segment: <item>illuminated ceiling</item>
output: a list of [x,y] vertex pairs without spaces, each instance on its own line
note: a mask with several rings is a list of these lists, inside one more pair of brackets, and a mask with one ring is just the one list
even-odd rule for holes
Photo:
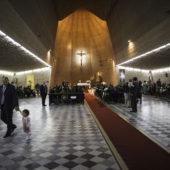
[[[46,44],[50,45],[50,43],[47,37],[50,35],[44,28],[41,23],[44,23],[44,19],[41,14],[40,7],[36,14],[33,12],[37,4],[30,2],[30,6],[28,1],[20,1],[6,0],[4,1],[0,1],[0,9],[1,13],[0,18],[0,30],[9,36],[14,40],[19,43],[31,52],[42,59],[42,60],[46,61],[46,56],[48,49],[48,45],[46,48]],[[15,72],[34,69],[45,67],[46,66],[34,58],[30,57],[30,55],[22,50],[18,48],[13,44],[6,41],[1,35],[0,40],[0,70],[6,70]],[[44,34],[43,41],[41,41],[40,31],[42,35],[42,29]],[[31,25],[27,22],[28,20],[32,21]],[[38,35],[35,34],[35,27],[37,28],[36,31]],[[29,7],[29,11],[25,10]],[[55,30],[56,32],[56,28],[54,26]],[[45,12],[45,6],[44,9]],[[36,25],[35,21],[36,19]],[[55,18],[56,20],[56,15]]]
[[[70,14],[78,9],[86,9],[101,18],[107,21],[111,35],[111,39],[113,43],[113,46],[117,63],[125,61],[136,54],[128,56],[127,52],[127,43],[129,39],[132,39],[135,43],[138,55],[144,53],[169,41],[170,36],[169,31],[170,20],[169,17],[169,9],[170,1],[168,0],[161,1],[157,0],[141,1],[109,0],[29,0],[25,1],[21,0],[4,0],[0,2],[0,9],[1,13],[0,18],[0,29],[20,43],[25,47],[45,61],[47,52],[49,49],[53,49],[55,40],[55,36],[57,28],[57,22],[68,16]],[[6,46],[6,50],[2,50],[3,44],[1,44],[1,50],[5,52],[8,48],[8,53],[0,54],[1,60],[0,67],[11,67],[11,69],[20,69],[21,71],[27,69],[28,65],[33,68],[37,68],[38,64],[28,59],[23,60],[17,56],[23,55],[17,51],[15,52]],[[153,63],[153,67],[157,68],[161,64],[165,67],[169,61],[169,52],[165,50],[165,54],[161,53]],[[141,63],[135,65],[140,67],[148,63],[139,62]],[[16,58],[10,65],[11,59],[11,58]],[[18,66],[19,61],[22,66]],[[151,58],[150,61],[154,61]]]
[[[77,9],[82,8],[86,8],[94,13],[103,19],[105,19],[109,15],[112,5],[116,2],[113,0],[93,0],[93,4],[90,0],[44,0],[46,1],[38,0],[31,0],[27,1],[19,0],[6,0],[4,1],[0,1],[0,9],[1,13],[0,18],[0,30],[1,30],[18,42],[45,61],[46,61],[46,54],[48,50],[53,48],[57,26],[57,21],[63,18]],[[28,57],[22,52],[9,44],[8,44],[1,40],[0,43],[0,49],[1,47],[0,56],[1,61],[0,64],[0,69],[15,71],[21,71],[34,68],[40,67],[44,66],[38,62]]]
[[124,62],[119,64],[119,65],[127,67],[136,68],[147,70],[152,70],[159,69],[167,67],[170,67],[170,43],[164,45],[152,50],[140,55],[130,59]]
[[[44,65],[39,62],[36,62],[38,61],[34,59],[29,57],[29,55],[25,53],[25,52],[21,50],[16,48],[17,47],[9,43],[5,40],[0,38],[0,70],[17,71],[29,70],[31,69],[44,67]],[[9,55],[10,57],[10,58],[8,57]]]

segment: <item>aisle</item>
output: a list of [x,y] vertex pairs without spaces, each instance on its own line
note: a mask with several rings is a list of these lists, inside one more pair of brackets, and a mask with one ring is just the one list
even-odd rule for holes
[[132,125],[141,131],[148,136],[154,141],[156,142],[170,153],[170,111],[169,113],[170,107],[170,102],[168,102],[164,100],[150,96],[143,96],[143,100],[142,105],[138,104],[138,111],[139,112],[135,113],[130,112],[131,109],[127,108],[125,105],[117,103],[115,104],[107,104],[113,111],[119,114],[125,119]]
[[0,120],[0,169],[3,170],[7,169],[16,170],[25,170],[29,169],[44,170],[52,169],[61,170],[66,170],[70,169],[75,170],[84,170],[88,169],[97,170],[118,170],[119,168],[108,147],[93,119],[91,115],[85,105],[77,105],[49,106],[42,108],[40,99],[35,98],[33,99],[25,99],[20,101],[20,105],[22,109],[26,108],[30,110],[31,114],[32,134],[32,140],[29,144],[25,140],[21,125],[21,116],[15,112],[14,117],[14,121],[18,127],[14,136],[7,139],[3,139],[2,137],[5,132],[5,127]]
[[94,96],[88,93],[86,93],[85,97],[88,104],[108,136],[112,142],[130,170],[169,170],[170,168],[170,157],[169,153],[164,150],[132,126],[107,107],[102,103]]

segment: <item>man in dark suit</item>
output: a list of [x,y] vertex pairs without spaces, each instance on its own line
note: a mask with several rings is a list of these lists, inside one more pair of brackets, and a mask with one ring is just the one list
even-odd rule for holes
[[130,112],[137,112],[137,106],[139,93],[140,93],[138,81],[137,77],[134,77],[133,80],[133,85],[132,85],[130,90],[131,94],[131,103],[132,111]]
[[7,126],[7,131],[4,137],[5,138],[11,136],[12,132],[15,130],[16,126],[15,123],[14,125],[12,120],[13,114],[13,110],[14,108],[18,108],[18,99],[16,91],[14,86],[9,83],[9,79],[6,77],[4,77],[3,80],[3,84],[4,85],[0,86],[0,101],[1,115],[1,119]]
[[40,93],[42,100],[42,106],[46,106],[45,102],[47,94],[47,90],[48,91],[46,83],[44,82],[40,87]]

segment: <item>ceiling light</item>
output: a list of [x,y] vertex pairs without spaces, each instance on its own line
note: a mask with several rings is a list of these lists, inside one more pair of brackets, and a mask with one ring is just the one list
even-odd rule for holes
[[124,69],[129,71],[142,72],[148,73],[150,70],[141,69],[137,68],[128,67],[120,66],[117,65],[118,69]]
[[0,75],[12,76],[16,75],[20,75],[32,73],[39,72],[51,71],[51,67],[46,67],[44,68],[40,68],[31,70],[16,72],[12,72],[4,70],[0,70]]
[[126,61],[119,64],[117,65],[119,66],[129,63],[130,63],[135,60],[145,57],[154,53],[156,53],[162,50],[170,47],[170,43],[168,43],[164,45],[152,50],[137,56],[132,58],[132,59]]
[[51,67],[51,65],[50,65],[43,60],[39,57],[30,51],[20,44],[10,37],[0,30],[0,36],[4,38],[7,42],[11,43],[15,46],[22,50],[26,53],[33,58],[34,58],[40,62],[41,63],[45,65],[46,66]]
[[38,72],[50,71],[52,69],[49,67],[44,67],[46,68],[41,68],[30,70],[23,71],[19,72],[16,72],[16,75],[21,75],[33,73]]
[[0,70],[0,75],[13,76],[14,74],[14,72],[12,72],[4,70]]
[[159,73],[166,72],[170,72],[170,67],[165,67],[167,68],[164,68],[152,70],[152,73]]
[[0,30],[0,36],[5,36],[7,35]]
[[124,69],[130,71],[138,72],[142,72],[149,73],[151,70],[151,72],[157,74],[155,73],[169,72],[170,72],[170,67],[167,67],[159,69],[148,70],[136,68],[122,66],[118,66],[117,64],[118,69]]

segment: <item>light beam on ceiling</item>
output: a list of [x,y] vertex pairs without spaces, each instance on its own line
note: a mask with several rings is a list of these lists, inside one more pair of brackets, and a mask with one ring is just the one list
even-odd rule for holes
[[31,57],[36,59],[37,60],[41,63],[48,67],[51,67],[51,65],[50,65],[39,57],[30,51],[19,43],[17,42],[13,39],[7,35],[2,31],[0,29],[0,36],[6,40],[7,42],[11,43],[18,48],[22,50]]
[[141,72],[149,73],[151,71],[153,73],[158,74],[156,73],[170,72],[170,67],[168,67],[157,69],[148,70],[144,69],[130,67],[120,66],[117,65],[118,69],[124,69],[128,71]]
[[157,53],[170,47],[170,43],[168,43],[166,44],[154,49],[142,54],[132,58],[133,59],[130,59],[117,65],[117,66],[121,66],[125,64],[131,63],[136,60],[141,58],[146,57],[154,53]]
[[12,72],[4,70],[0,70],[0,75],[12,76],[17,75],[21,75],[33,73],[39,72],[50,71],[51,71],[51,67],[43,67],[45,68],[40,68],[36,69],[23,71],[17,72]]
[[13,76],[14,74],[14,72],[12,72],[4,70],[0,70],[0,75]]
[[32,70],[23,71],[19,72],[16,72],[16,75],[22,75],[32,73],[38,72],[42,72],[51,70],[51,68],[47,67],[43,68],[40,68]]

